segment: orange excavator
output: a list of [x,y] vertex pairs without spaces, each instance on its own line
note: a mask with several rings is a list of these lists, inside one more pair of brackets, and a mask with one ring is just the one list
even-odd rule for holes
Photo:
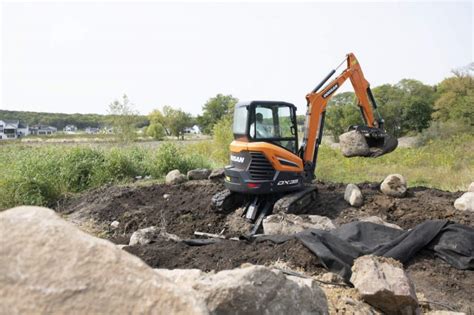
[[[231,165],[225,167],[225,185],[227,189],[215,195],[212,200],[213,205],[217,210],[228,211],[239,206],[245,205],[245,217],[255,223],[249,235],[254,235],[259,228],[264,217],[273,212],[297,213],[317,198],[316,187],[312,183],[315,178],[315,169],[317,164],[318,150],[322,140],[326,108],[329,100],[348,78],[351,81],[365,125],[357,126],[350,126],[349,130],[363,135],[371,153],[365,156],[376,157],[393,151],[397,146],[397,140],[386,133],[383,127],[384,122],[377,110],[377,105],[367,81],[364,77],[361,67],[354,54],[349,53],[341,64],[333,70],[306,96],[307,108],[302,144],[298,147],[298,132],[296,118],[296,106],[290,103],[275,101],[262,101],[240,102],[235,105],[233,125],[234,140],[230,145],[230,157]],[[345,62],[347,68],[331,81],[327,82]]]

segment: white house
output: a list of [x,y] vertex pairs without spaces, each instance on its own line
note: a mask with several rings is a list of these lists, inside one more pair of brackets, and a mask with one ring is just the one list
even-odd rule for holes
[[51,135],[56,133],[57,132],[57,128],[52,126],[40,125],[35,125],[30,128],[30,133],[34,135]]
[[88,134],[98,134],[100,131],[100,129],[95,127],[89,127],[85,128],[85,133]]
[[26,125],[22,123],[18,120],[0,120],[0,140],[11,139],[17,139],[21,137],[25,136],[29,134],[29,130],[28,125]]
[[77,127],[74,125],[66,125],[63,129],[64,132],[68,134],[75,134],[77,131]]
[[196,134],[200,134],[201,132],[200,128],[198,127],[200,126],[195,125],[192,127],[186,127],[184,130],[185,133]]

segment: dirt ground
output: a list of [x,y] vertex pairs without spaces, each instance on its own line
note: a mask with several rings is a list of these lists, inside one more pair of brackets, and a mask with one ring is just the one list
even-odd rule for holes
[[[211,197],[217,192],[223,190],[223,183],[206,181],[193,181],[181,185],[171,186],[160,184],[133,186],[111,186],[98,189],[62,202],[57,210],[68,216],[71,221],[80,222],[91,220],[102,229],[100,235],[118,244],[127,244],[132,233],[138,229],[153,226],[157,226],[184,239],[195,238],[193,232],[221,233],[230,230],[226,219],[229,214],[217,213],[210,207]],[[281,262],[308,275],[319,275],[327,271],[318,264],[318,258],[296,240],[280,244],[269,242],[257,242],[225,240],[207,246],[192,246],[167,240],[159,240],[147,245],[126,247],[127,251],[136,255],[154,268],[198,268],[206,271],[236,268],[245,262],[266,265]],[[343,199],[345,185],[318,182],[318,200],[306,209],[305,214],[315,214],[327,216],[339,224],[355,221],[362,217],[376,215],[388,222],[396,224],[406,230],[428,219],[445,219],[474,227],[474,213],[458,211],[453,207],[454,200],[460,196],[462,192],[451,193],[429,188],[410,188],[407,197],[398,199],[386,196],[379,192],[377,183],[364,183],[359,185],[364,196],[365,204],[359,208],[350,207]],[[472,295],[474,284],[474,272],[457,270],[428,252],[423,251],[405,266],[415,283],[417,292],[421,294],[423,300],[431,302],[431,309],[464,311],[470,314],[474,312],[474,302]],[[119,227],[113,230],[109,224],[114,221],[119,221]]]

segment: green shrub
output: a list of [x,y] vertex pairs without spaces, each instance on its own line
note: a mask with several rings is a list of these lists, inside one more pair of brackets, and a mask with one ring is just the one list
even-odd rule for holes
[[101,170],[105,162],[104,155],[101,151],[88,148],[75,148],[66,153],[62,162],[62,169],[61,173],[67,190],[71,192],[80,192],[93,186],[94,171]]
[[230,144],[233,140],[232,121],[232,117],[225,117],[220,120],[215,124],[213,129],[214,139],[213,138],[214,146],[214,151],[212,155],[217,162],[227,164],[229,161],[230,152],[229,147]]
[[133,162],[127,154],[119,148],[114,148],[109,151],[105,153],[105,159],[103,163],[100,163],[94,166],[93,171],[93,176],[92,180],[93,186],[97,186],[108,183],[119,182],[126,180],[137,176],[136,167]]
[[156,178],[162,177],[172,170],[177,169],[184,174],[188,171],[197,168],[206,168],[210,167],[210,162],[198,154],[192,154],[186,155],[184,150],[170,142],[164,142],[158,149],[148,169],[151,171],[151,175]]
[[417,142],[418,146],[422,146],[436,140],[447,140],[453,137],[461,135],[466,134],[474,135],[474,128],[471,126],[462,122],[451,121],[443,122],[439,121],[435,121],[431,123],[430,127],[424,130],[419,136]]

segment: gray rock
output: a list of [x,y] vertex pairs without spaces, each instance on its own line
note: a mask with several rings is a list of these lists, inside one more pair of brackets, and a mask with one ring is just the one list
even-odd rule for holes
[[157,238],[160,232],[159,228],[153,226],[146,228],[137,230],[132,234],[129,242],[129,246],[140,245],[145,245],[150,243]]
[[182,240],[178,236],[165,232],[164,230],[154,226],[146,228],[137,230],[132,235],[129,242],[129,246],[138,245],[145,245],[151,243],[159,238],[161,238],[178,242]]
[[344,278],[337,274],[332,272],[327,272],[322,274],[317,277],[318,279],[319,280],[328,284],[344,285],[345,283]]
[[0,278],[1,314],[208,314],[208,310],[204,302],[192,290],[178,287],[166,278],[157,274],[139,258],[119,249],[111,242],[88,235],[70,223],[63,220],[52,210],[36,207],[19,207],[0,212]]
[[462,195],[462,196],[455,200],[454,205],[454,206],[457,210],[468,211],[474,211],[474,192],[467,192]]
[[163,194],[163,198],[165,199],[169,199],[170,197],[170,195],[168,194]]
[[170,184],[175,185],[173,184],[178,184],[182,183],[186,181],[186,176],[180,173],[180,171],[176,169],[169,172],[166,176],[165,180],[166,184]]
[[285,234],[292,234],[300,232],[309,228],[312,228],[324,230],[331,230],[337,228],[334,224],[329,218],[322,216],[314,215],[310,215],[300,216],[292,214],[274,214],[267,217],[263,220],[263,226],[264,234],[272,235]]
[[357,258],[354,262],[352,269],[352,275],[350,280],[361,295],[363,300],[386,313],[393,314],[415,314],[418,307],[418,302],[413,283],[404,270],[402,264],[394,259],[369,255]]
[[385,221],[381,218],[377,216],[370,216],[368,217],[360,218],[359,221],[366,222],[371,222],[373,223],[382,225],[396,229],[402,230],[400,229],[403,229],[399,226],[395,224],[389,223]]
[[348,184],[345,191],[344,198],[351,206],[358,207],[362,206],[363,202],[363,197],[361,192],[357,185],[353,184]]
[[120,221],[115,221],[117,220],[113,221],[110,225],[112,229],[116,229],[118,228],[120,223],[118,222]]
[[221,168],[217,169],[213,169],[208,178],[210,180],[216,180],[223,179],[225,177],[224,168]]
[[202,168],[200,169],[196,169],[188,171],[187,175],[187,179],[190,180],[203,180],[208,179],[211,173],[211,170]]
[[159,275],[163,276],[185,288],[192,288],[198,296],[205,300],[208,308],[212,314],[328,314],[328,309],[326,297],[324,293],[314,280],[289,276],[285,276],[282,272],[273,270],[263,266],[256,266],[247,264],[237,269],[221,271],[217,273],[205,274],[199,271],[156,270]]
[[381,184],[380,188],[382,192],[386,195],[394,197],[403,197],[406,195],[407,189],[407,184],[406,180],[402,175],[398,174],[392,174],[387,176]]
[[353,130],[345,133],[339,136],[339,142],[342,153],[345,157],[363,156],[367,156],[370,154],[370,150],[364,135],[358,132]]
[[470,192],[474,192],[474,182],[472,182],[469,186],[467,191]]

